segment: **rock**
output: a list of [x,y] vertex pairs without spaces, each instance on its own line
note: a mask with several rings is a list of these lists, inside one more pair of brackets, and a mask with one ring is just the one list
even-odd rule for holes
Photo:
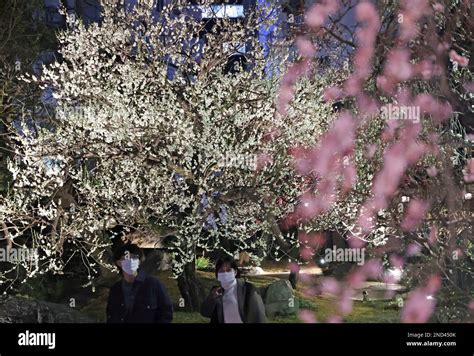
[[289,315],[296,314],[299,308],[299,301],[295,296],[293,288],[288,280],[279,280],[270,285],[266,290],[264,303],[267,316],[282,315]]
[[253,276],[255,276],[264,274],[264,270],[260,267],[252,267],[247,270],[249,271],[246,271],[246,275]]
[[23,297],[11,296],[2,296],[0,299],[0,323],[85,323],[93,323],[97,321],[88,317],[66,305],[40,301]]

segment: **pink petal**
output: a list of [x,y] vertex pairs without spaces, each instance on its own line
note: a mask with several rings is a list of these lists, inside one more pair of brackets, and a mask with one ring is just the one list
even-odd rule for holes
[[348,239],[347,241],[350,247],[353,248],[363,248],[365,245],[366,247],[367,242],[355,236],[351,235]]
[[464,170],[464,180],[466,183],[470,183],[474,182],[474,158],[470,158],[467,162],[465,167]]
[[474,300],[471,300],[469,304],[469,309],[472,311],[474,311]]
[[451,59],[453,62],[457,62],[460,66],[465,67],[469,64],[469,59],[458,54],[455,50],[451,50],[449,53],[449,55]]
[[346,278],[347,282],[350,287],[355,289],[357,288],[361,288],[363,284],[366,280],[366,275],[362,268],[358,268],[350,272]]
[[342,317],[338,315],[332,315],[328,317],[327,320],[328,323],[342,323],[343,321]]
[[338,10],[338,1],[330,0],[323,0],[318,4],[314,5],[306,12],[305,17],[305,21],[308,26],[313,27],[319,27],[323,25],[327,17]]
[[437,168],[434,166],[432,166],[426,169],[427,173],[430,177],[434,177],[437,176],[438,172]]
[[309,9],[310,10],[306,12],[305,18],[305,22],[308,26],[313,27],[319,27],[323,25],[326,19],[326,13],[321,5],[317,4]]
[[336,295],[338,295],[341,289],[340,283],[334,278],[332,277],[326,277],[328,278],[324,278],[321,282],[320,289],[323,294]]
[[256,168],[257,170],[261,170],[272,163],[273,161],[273,157],[270,155],[266,153],[261,153],[257,155],[256,164]]
[[339,300],[338,307],[339,312],[343,315],[347,315],[348,314],[352,311],[353,305],[353,301],[352,299],[353,293],[352,289],[344,289],[341,295]]
[[411,243],[407,248],[406,255],[409,257],[415,256],[419,254],[421,251],[421,247],[420,245],[416,243]]
[[412,64],[410,62],[410,54],[408,50],[395,49],[391,51],[388,55],[387,59],[387,63],[385,67],[385,76],[393,78],[397,81],[405,81],[409,79],[414,73]]
[[371,158],[375,155],[377,149],[377,145],[375,144],[368,144],[366,147],[366,157],[370,159]]
[[407,212],[401,224],[402,229],[406,231],[411,231],[415,229],[424,218],[429,208],[429,203],[425,202],[418,199],[412,199],[408,206]]
[[431,227],[428,239],[428,241],[430,245],[435,245],[437,241],[438,235],[438,230],[436,226],[432,226],[434,227]]
[[404,305],[401,314],[401,319],[403,323],[423,323],[427,322],[434,311],[436,303],[434,299],[428,299],[429,294],[423,289],[417,289],[409,295],[408,299]]
[[356,14],[357,18],[362,22],[366,22],[369,23],[371,28],[377,28],[380,24],[378,13],[375,7],[372,3],[368,2],[362,2],[357,5],[356,10]]
[[290,262],[288,268],[289,266],[290,272],[295,273],[296,273],[300,270],[300,266],[296,263],[294,262]]
[[365,263],[362,268],[364,272],[367,277],[367,279],[377,279],[381,276],[382,272],[382,265],[380,261],[375,259],[371,259],[371,260],[365,262]]
[[296,45],[300,54],[304,57],[310,58],[315,56],[316,52],[315,48],[312,42],[302,37],[298,37],[296,40]]
[[464,87],[467,92],[472,92],[470,93],[474,92],[474,82],[468,82],[470,83],[466,83],[464,86]]
[[354,162],[349,162],[351,163],[347,166],[343,168],[343,184],[342,189],[343,193],[344,193],[352,189],[355,185],[357,181],[357,170],[355,165]]
[[324,100],[327,102],[331,102],[335,101],[339,99],[343,96],[343,91],[339,88],[334,86],[324,90]]
[[379,75],[381,76],[378,76],[376,81],[377,83],[377,87],[381,89],[384,92],[388,94],[392,94],[393,93],[395,88],[395,84],[396,84],[392,77],[388,77],[384,75]]
[[436,293],[441,287],[442,281],[441,282],[441,277],[438,275],[431,275],[428,280],[426,288],[427,293],[432,294]]
[[443,4],[439,3],[435,3],[434,5],[433,3],[433,9],[437,12],[444,12],[445,8]]
[[405,261],[403,257],[399,255],[398,255],[395,254],[391,255],[389,259],[391,266],[395,267],[396,268],[403,268]]
[[305,323],[317,323],[317,321],[314,312],[310,310],[306,309],[301,309],[298,314],[298,318]]
[[300,256],[302,259],[307,261],[312,259],[312,258],[314,254],[314,250],[308,247],[301,247],[300,250]]

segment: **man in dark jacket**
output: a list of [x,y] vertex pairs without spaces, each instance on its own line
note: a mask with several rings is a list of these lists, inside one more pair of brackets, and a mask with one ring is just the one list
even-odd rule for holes
[[172,304],[165,288],[159,280],[154,277],[138,271],[139,266],[143,259],[143,253],[139,247],[133,244],[127,244],[116,250],[114,254],[114,259],[122,274],[122,280],[113,285],[110,290],[106,312],[108,323],[171,323],[173,316],[173,311]]
[[238,267],[235,261],[228,257],[226,257],[217,261],[215,271],[217,279],[220,281],[221,285],[212,288],[208,297],[201,306],[201,314],[205,317],[209,317],[211,323],[266,323],[265,308],[262,299],[256,288],[251,283],[235,278],[238,274]]

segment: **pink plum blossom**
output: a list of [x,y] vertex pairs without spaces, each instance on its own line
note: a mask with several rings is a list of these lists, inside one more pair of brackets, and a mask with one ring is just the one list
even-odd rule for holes
[[434,310],[436,303],[434,299],[427,298],[429,295],[426,290],[422,289],[417,289],[410,294],[402,310],[401,315],[401,319],[403,323],[423,323],[427,322]]
[[414,199],[409,202],[406,214],[401,224],[402,229],[406,231],[410,231],[414,230],[425,216],[429,208],[429,204],[426,202],[418,199]]
[[298,37],[296,40],[296,45],[300,54],[304,57],[309,58],[313,57],[316,53],[316,50],[312,42],[302,37]]
[[301,309],[298,313],[298,318],[305,323],[317,323],[317,320],[315,316],[314,312],[308,309]]
[[457,62],[460,66],[465,67],[469,64],[469,59],[465,57],[458,54],[455,50],[451,50],[449,53],[449,55],[451,59],[453,62]]

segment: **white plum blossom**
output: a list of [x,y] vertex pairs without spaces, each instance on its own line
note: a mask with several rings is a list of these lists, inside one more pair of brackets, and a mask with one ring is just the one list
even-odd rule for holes
[[[172,252],[174,272],[179,275],[186,263],[192,262],[197,248],[208,250],[222,249],[231,254],[241,250],[259,251],[259,259],[268,253],[275,241],[286,240],[291,246],[298,242],[279,231],[278,223],[293,210],[303,192],[302,178],[295,169],[290,150],[294,146],[313,147],[335,119],[331,105],[324,102],[323,91],[341,74],[333,71],[301,78],[295,85],[295,98],[284,115],[277,110],[275,98],[290,55],[287,39],[278,39],[273,43],[270,56],[264,57],[263,49],[254,34],[260,24],[257,9],[240,22],[225,18],[217,20],[212,30],[202,35],[202,20],[178,5],[167,6],[159,16],[153,15],[148,5],[142,1],[132,10],[104,4],[104,17],[100,24],[85,25],[79,21],[58,35],[62,60],[44,68],[41,77],[29,79],[53,90],[57,105],[54,118],[36,123],[36,131],[16,137],[17,158],[8,164],[14,182],[7,197],[2,197],[1,218],[13,226],[11,238],[16,240],[25,230],[33,232],[30,244],[39,249],[42,261],[37,271],[61,271],[68,262],[63,255],[66,249],[79,253],[90,268],[108,264],[103,251],[112,243],[106,231],[117,225],[137,228],[147,233],[169,237],[168,246]],[[247,52],[229,72],[229,49],[234,43],[234,51],[245,45]],[[343,210],[338,210],[327,225],[334,226],[340,223]],[[277,254],[284,258],[286,252],[279,249]],[[351,207],[359,201],[354,197]]]

